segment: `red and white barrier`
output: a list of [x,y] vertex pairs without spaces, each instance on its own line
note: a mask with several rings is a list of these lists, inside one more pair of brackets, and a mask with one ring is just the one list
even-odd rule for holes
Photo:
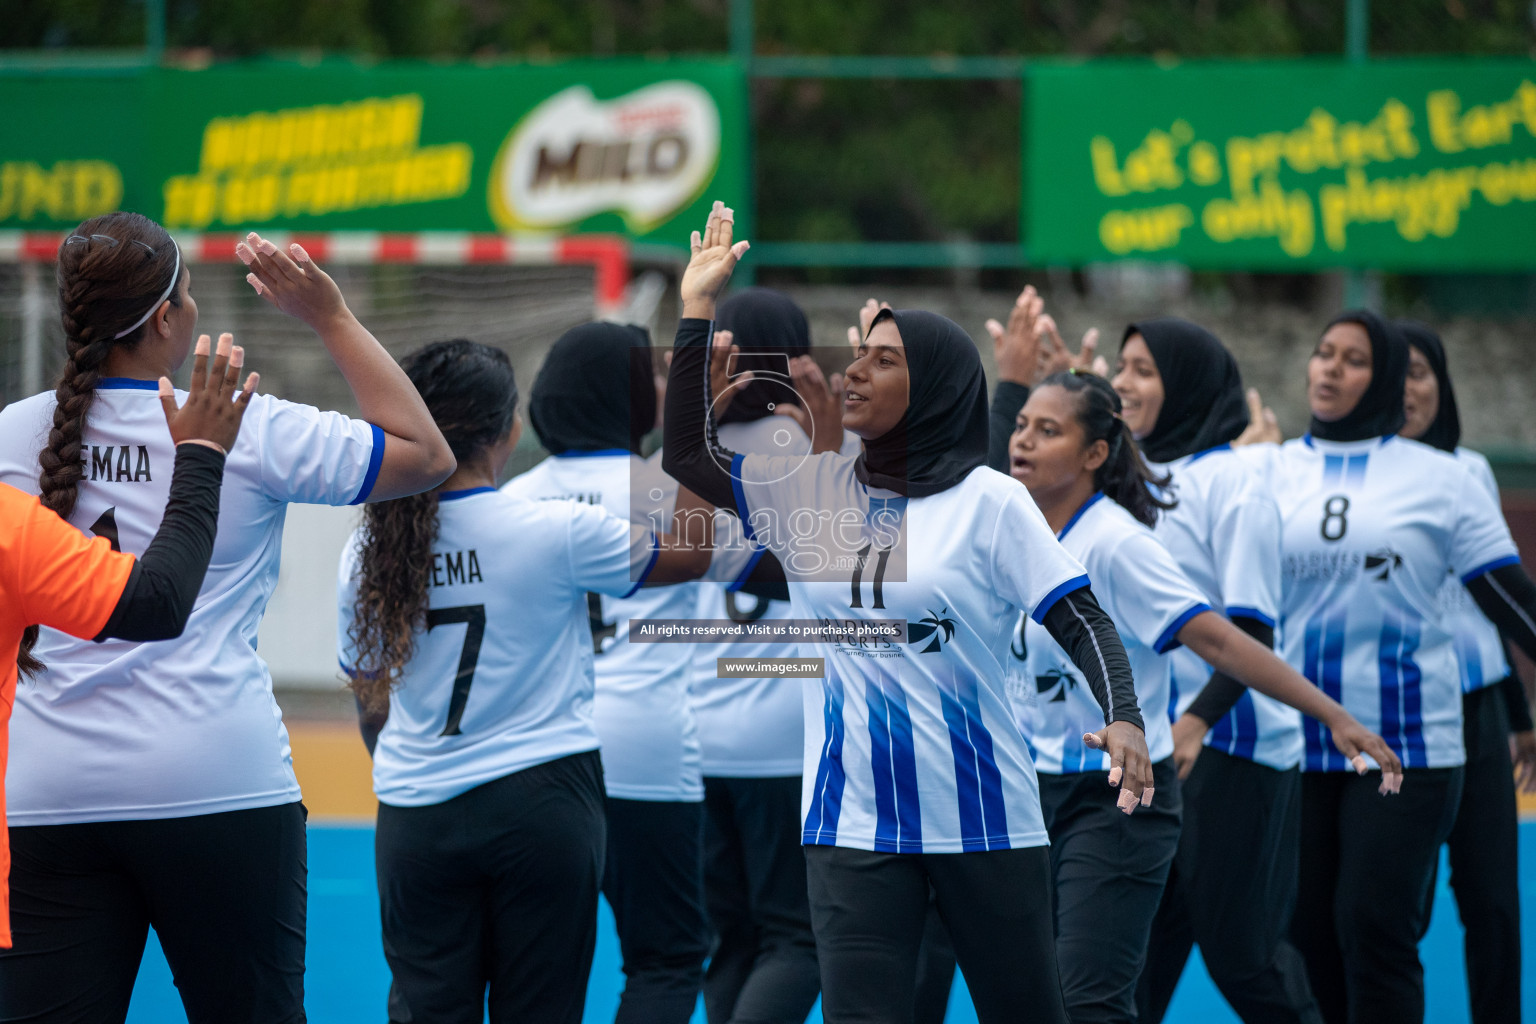
[[[433,232],[403,233],[352,232],[305,233],[271,232],[263,235],[282,247],[293,241],[301,244],[316,261],[350,264],[386,263],[456,265],[472,264],[589,265],[594,267],[596,303],[601,313],[613,310],[621,303],[629,275],[629,242],[621,236],[606,235],[536,236]],[[52,262],[65,236],[63,232],[0,231],[0,262]],[[190,262],[235,262],[235,243],[245,236],[235,233],[171,233]]]

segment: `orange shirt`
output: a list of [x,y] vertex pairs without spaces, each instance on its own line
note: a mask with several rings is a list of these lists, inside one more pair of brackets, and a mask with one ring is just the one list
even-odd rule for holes
[[[4,780],[9,728],[17,682],[16,659],[22,634],[27,625],[40,624],[86,639],[96,636],[105,626],[121,596],[134,562],[133,556],[112,551],[108,539],[87,537],[26,493],[0,483],[0,824],[4,821]],[[0,826],[0,948],[11,947],[8,882],[10,858],[6,831]]]

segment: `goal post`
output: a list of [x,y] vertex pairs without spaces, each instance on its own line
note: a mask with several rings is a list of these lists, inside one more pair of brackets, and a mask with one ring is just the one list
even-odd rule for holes
[[[517,366],[526,350],[541,352],[561,331],[582,321],[612,315],[622,306],[631,271],[631,242],[616,235],[507,235],[445,232],[273,232],[265,235],[281,246],[297,241],[336,278],[359,317],[396,356],[420,343],[448,336],[468,336],[506,349]],[[259,314],[261,304],[235,270],[237,233],[172,233],[196,279],[193,289],[200,306],[199,329],[209,332],[232,331],[252,350],[252,364],[262,363],[263,374],[286,398],[323,404],[330,395],[307,386],[316,380],[302,326]],[[60,337],[51,267],[66,232],[0,231],[0,404],[42,390],[58,362]]]

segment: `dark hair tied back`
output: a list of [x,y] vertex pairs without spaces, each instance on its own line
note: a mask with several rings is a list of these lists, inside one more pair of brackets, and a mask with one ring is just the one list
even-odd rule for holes
[[[425,624],[433,547],[438,535],[438,493],[433,491],[366,505],[363,518],[357,596],[349,632],[356,654],[351,687],[365,710],[376,713],[388,707],[389,695],[414,653],[416,633]],[[461,338],[427,345],[403,358],[402,367],[417,389],[461,466],[473,461],[507,435],[514,421],[518,395],[511,363],[503,351]]]
[[[121,338],[116,337],[142,318],[170,283],[169,302],[180,307],[178,289],[169,279],[174,271],[179,276],[177,250],[167,231],[155,222],[137,213],[116,212],[83,221],[60,247],[55,270],[67,356],[56,388],[53,424],[39,458],[40,502],[66,520],[74,510],[84,470],[81,461],[83,433],[107,355],[116,347],[135,348],[149,323]],[[35,625],[24,631],[16,663],[22,676],[33,676],[45,666],[31,654],[39,634]]]
[[1121,416],[1121,400],[1108,381],[1096,374],[1075,369],[1048,377],[1039,386],[1058,386],[1076,397],[1076,417],[1085,434],[1087,445],[1103,440],[1109,449],[1105,461],[1095,472],[1095,485],[1148,527],[1154,526],[1160,511],[1174,508],[1176,501],[1162,497],[1153,490],[1166,490],[1171,482],[1171,476],[1156,477],[1142,457],[1129,428]]

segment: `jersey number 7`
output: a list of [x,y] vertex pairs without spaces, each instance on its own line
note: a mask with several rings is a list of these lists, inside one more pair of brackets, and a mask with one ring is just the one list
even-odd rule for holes
[[461,720],[472,684],[485,629],[485,611],[482,605],[476,605],[429,609],[426,618],[428,632],[440,625],[464,623],[467,627],[451,698],[446,725],[440,736],[460,735]]

